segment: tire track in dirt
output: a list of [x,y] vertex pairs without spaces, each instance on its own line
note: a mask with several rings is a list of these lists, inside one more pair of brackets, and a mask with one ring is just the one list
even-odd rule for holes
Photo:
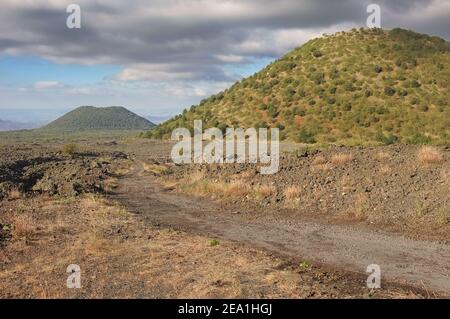
[[351,226],[329,225],[278,218],[262,217],[254,218],[250,215],[242,214],[232,214],[209,200],[190,197],[168,191],[158,184],[154,177],[146,173],[141,164],[135,162],[132,170],[120,180],[119,186],[113,199],[117,200],[131,211],[139,215],[147,222],[175,228],[224,240],[228,240],[264,249],[278,255],[299,260],[303,259],[322,264],[333,269],[360,273],[364,273],[368,265],[373,264],[381,265],[382,278],[428,290],[442,292],[450,296],[450,246],[434,242],[413,240],[397,235],[359,229]]

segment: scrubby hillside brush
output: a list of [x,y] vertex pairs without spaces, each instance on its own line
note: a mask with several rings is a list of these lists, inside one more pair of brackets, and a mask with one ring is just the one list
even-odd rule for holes
[[145,136],[159,138],[168,138],[174,128],[183,127],[192,128],[194,119],[202,119],[205,127],[279,127],[282,138],[304,143],[328,143],[349,145],[406,143],[419,144],[450,144],[450,95],[449,90],[450,68],[450,44],[443,39],[400,29],[387,30],[375,29],[355,29],[348,32],[340,32],[330,36],[324,36],[310,41],[269,65],[261,71],[236,83],[228,89],[212,96],[152,130]]

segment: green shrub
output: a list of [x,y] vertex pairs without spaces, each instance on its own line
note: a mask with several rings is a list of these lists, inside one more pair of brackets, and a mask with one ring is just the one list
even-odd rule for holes
[[352,84],[354,83],[348,82],[346,83],[345,83],[344,87],[346,91],[351,92],[355,91],[356,89],[356,87]]
[[324,73],[318,72],[311,74],[311,78],[317,86],[325,82],[325,77]]
[[430,108],[426,105],[424,104],[420,106],[419,109],[423,112],[427,112],[429,109]]
[[273,118],[277,117],[279,113],[277,108],[272,104],[271,103],[268,107],[268,115],[272,118]]
[[259,128],[267,128],[268,126],[266,122],[265,121],[262,121],[258,122],[254,124],[254,128],[258,129]]
[[431,138],[421,133],[415,133],[409,140],[408,142],[411,144],[428,144],[431,142]]
[[395,143],[398,141],[398,137],[394,135],[390,134],[386,135],[380,132],[378,134],[377,132],[376,139],[377,141],[382,143],[385,145],[390,145]]
[[74,156],[79,152],[79,148],[77,144],[69,143],[71,144],[67,144],[63,145],[62,150],[62,152],[64,155],[73,157]]
[[[279,122],[285,125],[284,135],[297,141],[341,144],[354,143],[353,145],[377,142],[387,144],[397,141],[410,142],[430,140],[423,136],[412,136],[416,131],[429,132],[433,143],[450,144],[447,132],[450,95],[447,66],[450,53],[450,44],[443,40],[402,30],[361,30],[356,34],[347,32],[309,42],[270,64],[260,72],[212,97],[183,116],[172,119],[152,131],[153,136],[169,137],[175,127],[191,127],[194,118],[208,119],[206,110],[210,110],[211,120],[205,121],[207,126],[218,123],[232,124],[234,119],[241,128],[253,124],[257,127],[275,127]],[[320,126],[322,130],[316,130],[315,125]]]
[[343,110],[346,111],[351,111],[352,107],[352,104],[349,102],[345,102],[343,106]]
[[315,48],[311,50],[311,54],[316,58],[322,57],[323,55],[321,51]]
[[393,96],[396,92],[394,88],[390,87],[385,87],[384,92],[385,95],[389,96]]
[[383,70],[381,66],[377,65],[374,66],[374,71],[377,73],[381,73]]
[[210,246],[216,246],[220,245],[220,241],[216,239],[214,239],[210,241]]
[[316,140],[314,134],[310,131],[305,128],[303,128],[298,132],[297,137],[297,141],[303,143],[312,144],[316,143]]
[[421,86],[421,84],[416,80],[412,80],[410,85],[411,85],[412,88],[417,88]]
[[216,127],[221,130],[224,135],[226,132],[227,126],[228,128],[227,124],[223,123],[220,124]]

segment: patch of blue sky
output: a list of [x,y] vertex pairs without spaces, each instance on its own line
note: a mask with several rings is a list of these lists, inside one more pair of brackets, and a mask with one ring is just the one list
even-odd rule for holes
[[40,81],[56,81],[66,85],[70,85],[74,86],[98,83],[107,77],[112,76],[117,73],[122,69],[120,66],[112,65],[90,65],[68,64],[59,64],[39,57],[31,56],[15,56],[0,54],[0,80],[3,84],[7,84],[17,86],[28,86]]
[[226,73],[231,76],[235,76],[241,78],[245,78],[250,76],[257,72],[261,71],[265,67],[276,59],[276,57],[260,57],[256,58],[251,58],[252,62],[248,63],[242,63],[228,64],[222,67]]

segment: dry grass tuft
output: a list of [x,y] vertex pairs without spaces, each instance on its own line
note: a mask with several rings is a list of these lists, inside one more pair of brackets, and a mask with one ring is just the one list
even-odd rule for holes
[[328,164],[326,158],[322,155],[317,155],[313,160],[311,164],[311,169],[313,172],[318,171],[328,171],[332,169],[332,166],[329,162]]
[[62,149],[62,153],[65,155],[73,157],[75,155],[79,152],[79,147],[77,144],[71,143],[69,144],[67,144],[63,145]]
[[81,206],[85,209],[94,211],[96,215],[94,216],[122,215],[123,215],[125,211],[123,206],[100,195],[96,194],[87,194],[79,201]]
[[246,181],[241,179],[234,179],[230,181],[212,180],[206,178],[204,172],[198,171],[179,181],[169,181],[165,186],[169,185],[191,195],[221,197],[236,197],[234,198],[244,197],[248,195],[250,191],[250,187]]
[[23,198],[22,197],[23,194],[19,191],[21,190],[15,189],[13,189],[8,192],[8,198],[12,200]]
[[354,213],[356,218],[359,219],[364,219],[366,218],[366,214],[369,206],[369,202],[368,204],[369,199],[367,195],[363,193],[359,193],[354,196]]
[[363,193],[358,193],[353,195],[351,199],[351,203],[346,210],[342,211],[340,214],[345,220],[360,221],[366,220],[368,216],[367,214],[369,209],[369,198],[367,194]]
[[430,146],[423,146],[417,153],[417,157],[420,163],[424,165],[435,164],[439,164],[443,162],[443,157],[440,151],[434,147]]
[[340,185],[342,188],[342,192],[346,193],[349,192],[355,188],[355,181],[352,177],[348,176],[343,176],[340,181]]
[[316,166],[318,165],[322,165],[326,163],[327,162],[326,158],[322,155],[318,155],[320,156],[317,156],[313,159],[312,164],[312,165]]
[[441,172],[441,177],[444,182],[450,185],[450,168],[444,168]]
[[299,199],[301,191],[301,189],[297,186],[288,186],[284,191],[284,195],[287,200],[295,200]]
[[342,165],[352,161],[354,159],[353,155],[349,154],[342,153],[338,154],[333,154],[331,158],[331,163],[335,165]]
[[450,214],[443,209],[439,211],[436,217],[436,221],[437,225],[441,227],[446,226],[450,224]]
[[253,193],[255,198],[260,199],[270,197],[274,195],[276,195],[277,191],[275,186],[271,185],[258,185],[253,189]]
[[104,183],[103,187],[106,192],[111,192],[119,186],[118,179],[113,177],[111,177],[104,181]]
[[28,238],[33,234],[36,227],[36,223],[34,219],[29,215],[27,215],[21,214],[14,217],[12,225],[13,225],[13,229],[12,234],[14,239]]
[[233,179],[240,179],[247,180],[252,178],[256,175],[256,171],[252,170],[248,170],[241,173],[232,175]]
[[115,175],[119,176],[123,176],[130,172],[132,167],[130,166],[132,165],[121,165],[121,166],[114,169],[113,172]]
[[165,178],[160,180],[160,183],[164,186],[165,190],[175,190],[179,185],[180,181],[175,178]]
[[391,155],[389,153],[382,151],[380,151],[376,153],[375,158],[375,159],[379,161],[383,161],[387,160],[391,158]]
[[323,163],[325,164],[319,164],[311,166],[311,170],[314,171],[323,171],[325,172],[331,170],[333,168],[332,164],[328,163]]
[[195,183],[197,182],[205,179],[205,173],[202,171],[197,171],[189,175],[190,176],[186,179],[191,183]]
[[144,170],[147,172],[150,172],[157,175],[163,175],[167,173],[168,173],[169,169],[168,167],[164,165],[160,165],[154,164],[143,163]]
[[229,183],[225,183],[222,190],[225,196],[234,197],[244,197],[248,194],[249,190],[249,187],[247,183],[243,181],[239,180],[234,180],[236,181],[232,181]]

